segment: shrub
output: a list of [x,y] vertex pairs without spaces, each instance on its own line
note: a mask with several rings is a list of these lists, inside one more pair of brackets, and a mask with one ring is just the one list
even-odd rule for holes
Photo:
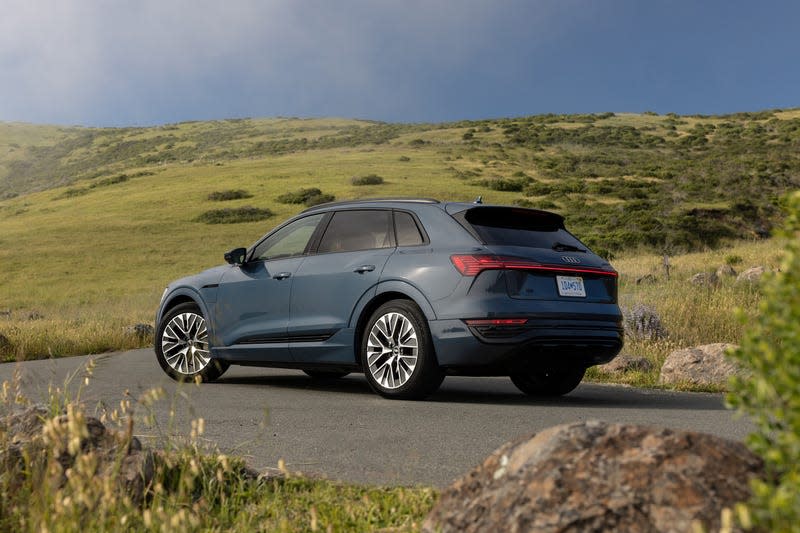
[[336,196],[323,193],[318,195],[312,196],[306,199],[303,203],[308,207],[334,201]]
[[410,157],[403,155],[404,156],[400,156],[398,160],[401,162],[408,162],[412,159]]
[[317,188],[304,188],[296,191],[284,193],[276,198],[276,202],[287,204],[302,204],[306,202],[311,198],[322,194],[321,190]]
[[239,199],[251,198],[253,195],[244,190],[239,189],[237,190],[233,190],[219,191],[213,192],[208,195],[207,199],[211,201],[227,201]]
[[351,179],[351,183],[356,186],[371,185],[378,185],[384,183],[384,179],[382,177],[375,174],[372,174],[364,176],[358,177],[354,177]]
[[743,258],[740,255],[736,254],[727,254],[724,259],[726,264],[731,266],[740,264],[743,262]]
[[229,208],[207,211],[199,216],[196,221],[208,224],[225,224],[251,222],[263,220],[273,216],[273,212],[268,209],[248,206],[237,208]]
[[779,272],[762,285],[763,297],[759,307],[759,316],[754,320],[740,310],[741,322],[752,324],[739,347],[730,354],[749,371],[749,376],[734,378],[731,383],[732,391],[728,396],[728,404],[751,416],[758,429],[748,437],[748,445],[765,460],[767,479],[752,482],[753,495],[749,503],[738,507],[738,516],[746,528],[751,519],[757,530],[772,531],[800,531],[800,305],[800,192],[794,192],[789,199],[789,214],[783,234],[787,238],[786,253]]

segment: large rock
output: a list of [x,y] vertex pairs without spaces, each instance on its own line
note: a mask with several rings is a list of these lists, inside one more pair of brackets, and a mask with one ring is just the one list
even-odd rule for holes
[[716,343],[694,347],[676,350],[668,355],[662,366],[659,378],[659,384],[688,384],[707,386],[725,386],[731,376],[742,372],[740,367],[724,353],[728,348],[735,347],[735,345],[723,343]]
[[546,532],[625,531],[630,532],[691,531],[696,520],[712,531],[719,529],[721,510],[749,497],[749,479],[763,475],[763,463],[741,443],[705,434],[592,421],[554,427],[503,446],[476,468],[447,488],[423,524],[423,532],[446,532],[529,531]]
[[757,266],[748,269],[739,274],[736,279],[737,283],[747,282],[750,283],[758,283],[767,271],[765,267],[761,266]]

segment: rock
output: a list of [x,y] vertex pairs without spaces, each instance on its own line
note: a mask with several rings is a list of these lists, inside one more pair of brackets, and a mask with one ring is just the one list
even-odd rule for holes
[[756,266],[748,269],[744,271],[737,276],[736,281],[738,283],[744,282],[755,283],[759,282],[767,270],[762,266]]
[[477,467],[447,488],[423,523],[423,532],[464,532],[507,531],[568,532],[603,531],[692,531],[696,520],[710,531],[719,530],[721,510],[749,497],[749,479],[764,476],[762,460],[740,443],[701,433],[592,421],[557,426],[504,445]]
[[36,310],[31,310],[27,315],[27,320],[32,321],[34,321],[44,319],[44,315],[38,311]]
[[653,363],[649,360],[643,357],[625,354],[621,354],[608,363],[601,365],[597,367],[599,370],[610,373],[623,373],[633,371],[638,371],[647,372],[653,369]]
[[736,270],[730,265],[725,264],[717,268],[716,273],[717,278],[729,277],[733,277],[737,276]]
[[696,274],[689,279],[689,282],[694,285],[703,286],[715,287],[719,284],[720,280],[716,273],[707,273],[704,272]]
[[140,339],[145,340],[153,337],[154,332],[154,328],[149,324],[139,323],[132,326],[126,327],[126,333],[130,335],[135,336]]
[[77,454],[70,451],[69,442],[72,436],[70,430],[74,425],[67,415],[55,417],[45,438],[45,425],[51,418],[47,410],[39,406],[33,406],[0,421],[0,432],[7,433],[9,445],[6,449],[0,449],[0,464],[3,474],[8,476],[12,487],[21,486],[21,476],[26,475],[23,461],[40,460],[49,456],[45,451],[55,446],[57,460],[60,467],[49,481],[58,489],[68,482],[67,471],[75,466],[78,455],[92,454],[97,458],[96,475],[115,475],[124,492],[136,503],[142,502],[153,479],[155,468],[152,452],[143,449],[138,439],[134,436],[129,437],[123,432],[107,429],[101,421],[93,417],[83,417],[85,431],[81,429],[81,437],[78,444],[79,450]]
[[655,340],[667,337],[667,332],[662,324],[659,316],[654,308],[643,304],[637,304],[629,309],[623,309],[623,324],[626,336],[636,339],[642,339]]
[[10,355],[14,348],[12,342],[4,335],[0,332],[0,355]]
[[635,280],[636,285],[646,284],[650,284],[654,283],[658,280],[657,279],[654,275],[650,274],[646,274],[646,275],[639,277]]
[[736,345],[723,343],[712,344],[676,350],[668,355],[662,366],[658,383],[665,384],[671,384],[690,383],[696,385],[726,386],[730,376],[743,372],[738,365],[724,354],[727,349]]

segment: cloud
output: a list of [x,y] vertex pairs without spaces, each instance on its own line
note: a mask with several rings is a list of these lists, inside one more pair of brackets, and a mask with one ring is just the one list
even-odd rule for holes
[[287,114],[392,115],[420,100],[430,99],[430,89],[492,47],[498,32],[520,4],[513,2],[417,0],[405,2],[342,1],[238,0],[229,2],[177,0],[140,0],[135,2],[10,0],[0,21],[0,69],[4,82],[0,94],[0,119],[87,123],[158,122],[163,117],[170,119],[257,114]]

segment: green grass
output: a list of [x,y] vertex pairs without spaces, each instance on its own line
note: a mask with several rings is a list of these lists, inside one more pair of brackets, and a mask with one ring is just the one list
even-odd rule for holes
[[[145,345],[148,341],[125,333],[128,325],[151,322],[163,287],[173,279],[222,263],[225,250],[249,245],[274,226],[305,207],[277,200],[288,193],[312,189],[324,191],[318,198],[341,200],[374,196],[422,196],[467,202],[481,195],[485,202],[549,208],[566,215],[568,227],[600,253],[618,256],[623,272],[653,269],[664,251],[680,260],[688,250],[716,249],[750,236],[780,219],[779,196],[800,184],[800,110],[714,117],[676,117],[645,114],[552,115],[442,124],[405,125],[336,119],[250,119],[183,123],[150,128],[77,129],[0,123],[0,196],[18,194],[0,201],[0,313],[0,333],[12,342],[0,355],[4,360],[60,356]],[[634,286],[623,277],[621,303],[652,302],[661,310],[672,334],[661,346],[628,346],[658,359],[673,346],[718,340],[735,341],[741,333],[728,322],[730,306],[750,307],[757,296],[725,285],[713,294],[698,296],[677,278],[650,286]],[[200,217],[220,204],[208,200],[220,196],[234,224],[205,224]],[[245,222],[241,217],[250,207],[274,213],[268,220]],[[382,176],[381,186],[354,185],[353,176]],[[679,144],[692,136],[707,139],[702,146]],[[31,322],[24,317],[35,309],[46,319]],[[707,310],[715,319],[700,320]]]

